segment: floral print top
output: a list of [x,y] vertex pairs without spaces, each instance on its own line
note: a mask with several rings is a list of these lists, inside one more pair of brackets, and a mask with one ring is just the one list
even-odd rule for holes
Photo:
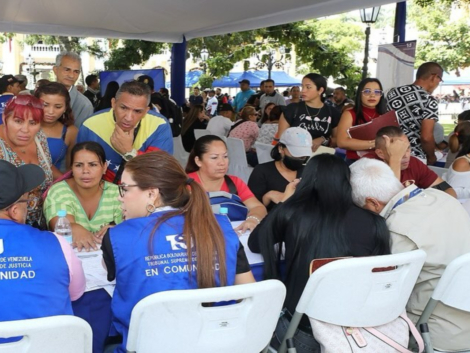
[[[52,161],[47,142],[47,137],[41,129],[36,135],[35,139],[37,148],[37,154],[39,165],[44,171],[46,178],[42,184],[29,193],[29,198],[36,198],[37,202],[35,208],[28,212],[26,223],[33,226],[45,229],[45,223],[42,211],[43,201],[41,195],[52,184],[53,180],[52,169],[51,170]],[[18,167],[25,164],[25,163],[11,148],[6,141],[0,138],[0,159],[8,161]],[[41,147],[43,152],[41,154]]]

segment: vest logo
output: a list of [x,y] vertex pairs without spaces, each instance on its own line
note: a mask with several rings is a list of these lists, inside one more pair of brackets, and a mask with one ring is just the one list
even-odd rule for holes
[[171,249],[175,251],[176,250],[186,250],[187,248],[187,246],[184,240],[184,236],[181,234],[177,234],[179,235],[170,235],[166,236],[166,240],[170,242],[171,246]]
[[2,254],[4,252],[4,248],[3,239],[0,239],[0,254]]

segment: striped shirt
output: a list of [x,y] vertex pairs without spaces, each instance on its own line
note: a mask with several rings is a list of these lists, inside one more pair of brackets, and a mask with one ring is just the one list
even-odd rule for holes
[[56,216],[59,210],[66,210],[68,215],[72,215],[75,219],[75,223],[79,224],[87,230],[91,232],[96,232],[104,225],[112,223],[118,224],[122,222],[122,212],[118,198],[119,193],[117,185],[108,182],[104,182],[104,190],[97,209],[91,220],[89,219],[80,202],[75,194],[66,181],[62,181],[52,186],[49,191],[44,204],[44,214],[48,225],[50,220]]

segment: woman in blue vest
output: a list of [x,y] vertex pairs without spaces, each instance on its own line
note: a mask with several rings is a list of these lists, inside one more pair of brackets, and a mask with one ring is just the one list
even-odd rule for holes
[[228,219],[224,216],[214,215],[205,192],[199,184],[187,176],[175,158],[163,151],[156,151],[138,156],[127,163],[119,186],[124,222],[109,230],[102,242],[103,257],[108,273],[108,280],[116,279],[116,286],[112,301],[113,327],[123,338],[123,344],[117,348],[116,352],[125,352],[130,319],[132,309],[139,301],[147,296],[161,291],[215,287],[255,282],[243,248]]

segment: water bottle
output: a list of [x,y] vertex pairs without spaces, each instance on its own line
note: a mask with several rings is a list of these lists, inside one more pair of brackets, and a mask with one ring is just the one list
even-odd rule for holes
[[70,222],[66,217],[67,213],[65,210],[61,210],[56,214],[59,218],[55,226],[55,233],[60,236],[63,236],[66,241],[70,244],[72,243],[72,228]]
[[220,207],[219,210],[219,214],[223,216],[227,217],[227,218],[230,223],[230,220],[228,216],[228,208],[226,207]]

